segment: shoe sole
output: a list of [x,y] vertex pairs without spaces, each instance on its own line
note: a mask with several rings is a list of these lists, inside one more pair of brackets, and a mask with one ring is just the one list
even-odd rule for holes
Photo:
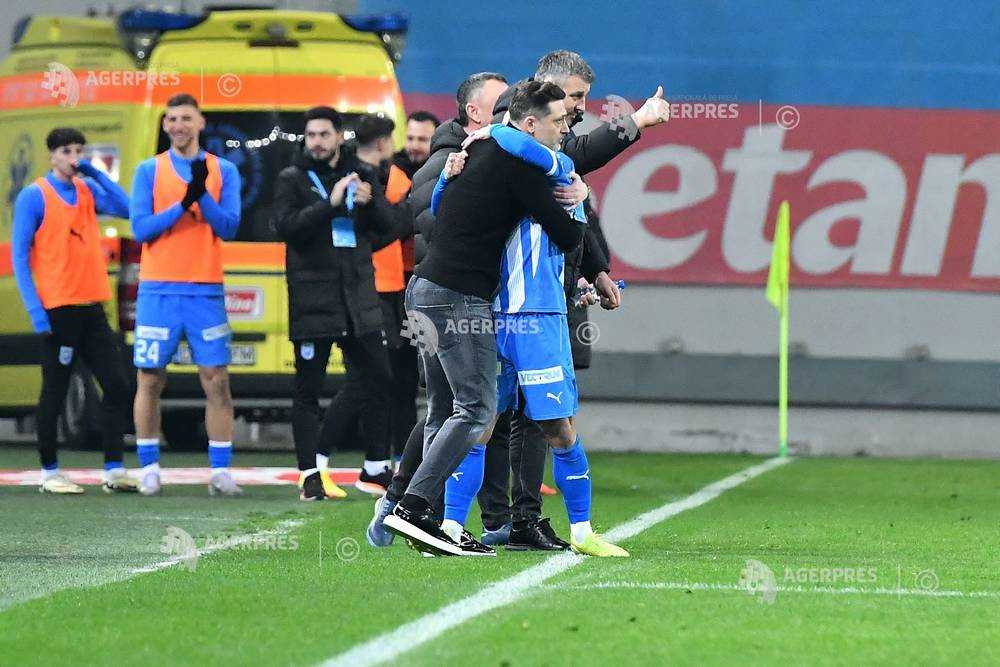
[[578,549],[575,545],[571,545],[570,551],[579,555],[602,558],[627,558],[631,555],[627,552],[620,554],[594,554]]
[[360,481],[355,482],[355,488],[362,492],[367,494],[381,497],[386,494],[387,489],[381,485],[369,482],[364,482]]
[[324,500],[325,496],[306,496],[300,492],[299,496],[299,500],[305,502],[312,502]]
[[412,525],[391,513],[383,522],[383,526],[388,530],[413,542],[414,548],[420,551],[429,551],[437,555],[468,556],[469,554],[456,545],[445,542]]
[[39,487],[39,492],[44,494],[46,493],[54,495],[82,495],[85,491],[82,489],[78,491],[54,491],[48,490],[42,487]]
[[505,541],[497,541],[497,542],[480,539],[480,541],[483,545],[495,548],[498,547],[506,547],[509,543]]
[[566,551],[568,547],[545,548],[532,545],[514,544],[508,544],[505,545],[505,550],[512,551],[545,551],[549,552]]
[[102,484],[102,490],[106,493],[110,494],[115,493],[138,493],[140,488],[136,487],[124,487],[126,488],[112,486],[107,484]]

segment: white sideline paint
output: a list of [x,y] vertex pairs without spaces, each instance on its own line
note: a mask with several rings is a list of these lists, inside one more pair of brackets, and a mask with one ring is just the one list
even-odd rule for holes
[[[399,656],[486,612],[514,603],[551,578],[585,561],[587,557],[569,553],[562,553],[550,557],[540,563],[509,578],[490,584],[476,593],[354,647],[349,650],[322,663],[322,667],[355,667],[375,665],[390,661]],[[793,459],[775,457],[717,481],[680,500],[671,502],[645,513],[609,531],[605,536],[611,541],[625,540],[671,517],[709,502],[726,491],[788,462]]]
[[[196,550],[199,558],[216,551],[233,548],[265,537],[286,535],[293,529],[303,524],[303,520],[282,520],[272,529],[245,534],[229,536],[217,543],[212,543],[203,548]],[[189,555],[179,555],[157,563],[131,570],[129,574],[132,576],[159,571],[189,560]]]
[[[960,598],[1000,598],[1000,591],[969,591],[909,588],[867,588],[847,587],[843,588],[791,586],[776,586],[774,590],[780,593],[804,593],[838,595],[870,595]],[[613,590],[617,589],[640,590],[692,590],[715,591],[737,591],[747,595],[747,587],[736,584],[693,582],[644,582],[613,581],[588,584],[572,585],[559,584],[544,586],[544,590]]]

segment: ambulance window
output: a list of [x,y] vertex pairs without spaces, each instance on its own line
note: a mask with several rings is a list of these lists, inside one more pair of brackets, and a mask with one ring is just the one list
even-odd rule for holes
[[[270,242],[279,241],[273,226],[273,186],[280,171],[291,164],[300,149],[300,139],[303,128],[301,112],[275,112],[263,111],[241,112],[209,112],[205,113],[206,127],[200,139],[204,149],[234,163],[240,171],[242,183],[242,207],[241,222],[236,241]],[[347,114],[345,118],[345,134],[348,139],[353,136],[353,128],[358,116]],[[160,130],[158,152],[169,147],[169,138]]]

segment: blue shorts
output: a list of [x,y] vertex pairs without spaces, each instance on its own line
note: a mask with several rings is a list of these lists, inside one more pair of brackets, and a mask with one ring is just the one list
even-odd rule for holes
[[182,334],[190,345],[192,360],[199,366],[227,366],[230,362],[230,341],[232,334],[227,318],[224,296],[141,293],[137,296],[135,339],[133,351],[133,363],[138,368],[164,368],[170,363],[178,348]]
[[498,398],[497,412],[501,413],[518,405],[518,389],[524,398],[524,413],[535,421],[564,418],[575,415],[578,409],[578,393],[574,370],[566,315],[559,313],[525,313],[521,314],[495,314],[499,368],[497,384]]

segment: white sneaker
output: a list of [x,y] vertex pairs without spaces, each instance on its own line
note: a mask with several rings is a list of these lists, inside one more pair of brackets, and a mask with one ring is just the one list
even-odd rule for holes
[[134,477],[128,474],[124,468],[117,468],[105,473],[102,489],[105,493],[133,493],[139,491],[139,481]]
[[43,479],[38,490],[43,493],[62,494],[80,494],[84,493],[84,489],[68,479],[61,473],[57,473]]
[[139,490],[140,494],[147,496],[159,495],[161,491],[160,473],[156,471],[144,473],[139,484]]
[[210,496],[214,496],[218,495],[225,496],[239,496],[243,494],[243,490],[235,482],[230,472],[226,471],[213,474],[210,481],[208,488]]

